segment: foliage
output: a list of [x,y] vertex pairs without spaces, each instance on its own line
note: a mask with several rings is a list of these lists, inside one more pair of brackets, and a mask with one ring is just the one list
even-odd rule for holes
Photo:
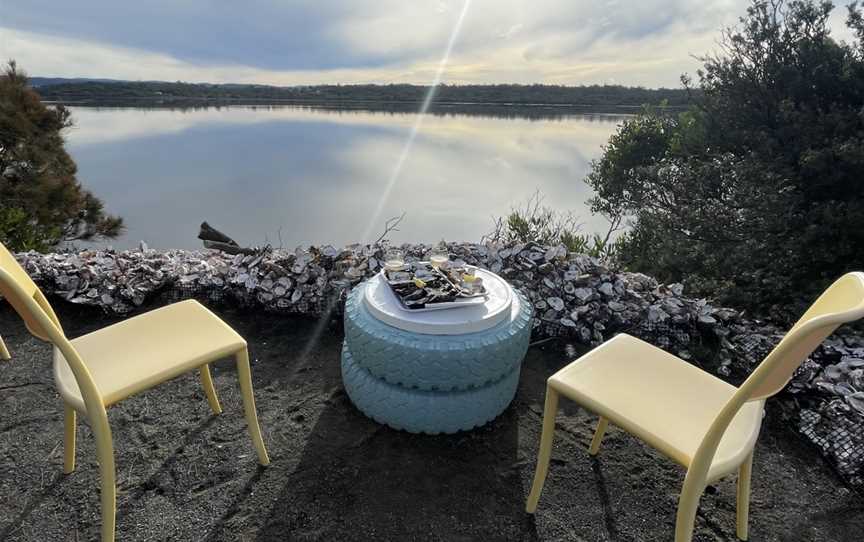
[[[429,86],[405,84],[326,85],[283,87],[260,85],[115,81],[79,81],[55,82],[47,80],[38,89],[44,98],[58,101],[69,100],[145,99],[166,101],[189,99],[234,100],[285,100],[315,103],[334,102],[405,102],[414,104],[424,100],[429,91]],[[665,102],[673,106],[686,105],[688,93],[683,89],[651,89],[613,85],[572,86],[535,84],[531,85],[502,84],[490,85],[443,85],[436,88],[434,101],[442,103],[519,104],[562,104],[594,107],[601,106],[640,106],[647,103],[658,105]]]
[[12,61],[0,76],[0,240],[14,250],[46,250],[63,242],[115,236],[122,231],[122,219],[104,214],[101,202],[90,192],[82,188],[76,177],[76,165],[64,148],[62,131],[71,126],[70,114],[63,106],[47,107],[41,102],[37,93],[28,86],[28,79]]
[[605,237],[597,234],[590,235],[579,233],[580,225],[576,217],[570,213],[561,213],[543,204],[543,195],[537,190],[521,208],[514,207],[506,217],[496,219],[493,232],[485,236],[494,242],[514,243],[535,243],[545,246],[555,246],[561,244],[567,247],[568,251],[589,255],[603,259],[610,259],[615,249],[615,244],[609,240],[618,226],[619,221],[612,221],[610,228]]
[[831,38],[827,22],[833,7],[829,2],[754,0],[738,26],[723,32],[720,53],[702,58],[703,67],[698,73],[698,97],[688,111],[674,117],[649,110],[620,128],[586,180],[598,193],[591,206],[596,211],[628,215],[633,228],[620,239],[618,256],[623,264],[665,280],[684,281],[691,288],[761,312],[790,317],[842,272],[864,267],[864,46],[864,24],[857,4],[850,5],[847,24],[857,36],[854,43],[839,43]]

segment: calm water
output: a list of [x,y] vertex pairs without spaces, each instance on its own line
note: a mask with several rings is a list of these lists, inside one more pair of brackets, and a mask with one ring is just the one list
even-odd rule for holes
[[623,116],[609,115],[572,115],[545,120],[464,115],[426,116],[389,192],[390,181],[418,117],[414,114],[312,109],[291,106],[254,108],[243,106],[189,110],[72,107],[76,125],[67,136],[70,151],[79,166],[79,179],[105,201],[108,210],[125,218],[128,233],[110,244],[120,249],[145,241],[153,248],[198,248],[198,224],[205,219],[243,244],[281,244],[286,247],[312,243],[344,244],[377,239],[387,218],[407,213],[399,231],[389,235],[392,241],[478,240],[492,228],[492,217],[506,214],[514,204],[523,203],[539,188],[550,206],[579,214],[585,231],[606,231],[604,218],[591,216],[585,204],[591,192],[582,179]]

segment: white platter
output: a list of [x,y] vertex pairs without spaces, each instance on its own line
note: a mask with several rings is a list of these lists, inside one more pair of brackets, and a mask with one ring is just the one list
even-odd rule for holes
[[481,331],[488,329],[511,317],[511,310],[518,310],[518,302],[513,295],[510,285],[499,276],[487,270],[477,269],[476,274],[483,279],[483,283],[487,291],[487,297],[471,298],[479,301],[468,304],[460,301],[457,308],[450,307],[446,310],[433,310],[429,311],[411,310],[404,308],[381,273],[377,274],[366,283],[364,297],[365,306],[375,318],[387,324],[397,328],[418,333],[444,335],[456,335]]

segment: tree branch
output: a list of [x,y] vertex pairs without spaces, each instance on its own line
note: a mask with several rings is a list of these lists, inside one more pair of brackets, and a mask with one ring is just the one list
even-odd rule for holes
[[400,231],[397,227],[399,225],[406,215],[406,212],[404,212],[399,216],[388,219],[385,223],[385,227],[384,231],[381,235],[373,244],[373,246],[378,244],[385,240],[388,234],[393,231]]

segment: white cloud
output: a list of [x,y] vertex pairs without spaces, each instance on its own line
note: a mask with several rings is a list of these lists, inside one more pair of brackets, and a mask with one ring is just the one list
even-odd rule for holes
[[[540,0],[473,0],[443,79],[451,83],[515,82],[522,83],[590,84],[614,81],[622,84],[650,86],[677,86],[680,74],[694,71],[699,63],[691,57],[713,50],[721,28],[735,23],[746,7],[748,0],[719,0],[700,2],[685,0],[606,1]],[[223,82],[251,82],[284,85],[294,84],[388,82],[427,83],[432,80],[447,40],[462,6],[461,0],[435,0],[406,2],[402,0],[356,0],[342,9],[328,8],[329,14],[319,31],[336,50],[344,50],[353,60],[366,58],[361,67],[309,70],[279,70],[256,67],[255,57],[242,64],[199,60],[80,38],[71,38],[0,27],[0,58],[16,58],[32,75],[103,77],[138,80],[148,79]],[[850,37],[844,26],[845,9],[838,6],[831,21],[837,38]]]

